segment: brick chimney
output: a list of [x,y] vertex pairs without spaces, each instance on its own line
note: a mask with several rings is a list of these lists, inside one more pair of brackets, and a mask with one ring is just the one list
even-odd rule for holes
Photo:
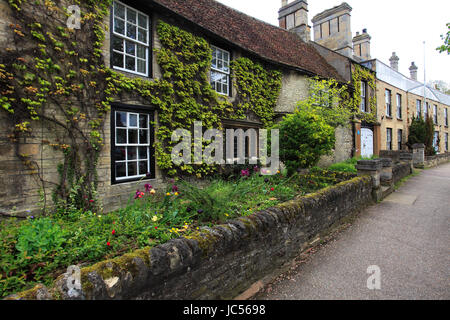
[[351,58],[353,51],[351,25],[351,15],[352,7],[345,2],[340,5],[324,11],[316,15],[312,20],[314,32],[314,41],[321,45]]
[[296,0],[288,4],[288,0],[282,0],[281,3],[282,6],[279,11],[279,26],[282,28],[297,34],[301,39],[307,42],[311,40],[310,32],[311,28],[308,24],[308,4],[306,0]]
[[413,80],[417,81],[417,74],[418,68],[415,64],[415,62],[412,62],[411,66],[409,67],[410,73],[410,78]]
[[371,38],[369,34],[367,33],[367,29],[363,29],[362,34],[358,34],[360,33],[358,31],[356,35],[352,40],[353,44],[353,54],[363,60],[369,60],[371,59],[370,50],[370,42]]
[[389,59],[391,68],[397,71],[398,71],[399,63],[399,57],[395,54],[397,53],[393,52],[391,58]]

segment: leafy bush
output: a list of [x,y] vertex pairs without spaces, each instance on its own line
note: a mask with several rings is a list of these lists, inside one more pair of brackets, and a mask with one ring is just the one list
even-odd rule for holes
[[276,126],[280,131],[280,160],[284,163],[288,170],[288,175],[292,175],[300,168],[308,168],[317,164],[321,156],[327,154],[334,148],[335,142],[334,128],[328,125],[320,115],[300,110],[298,110],[293,114],[288,115]]
[[425,120],[421,116],[417,118],[413,117],[411,124],[409,128],[408,145],[410,147],[417,143],[423,143],[425,146],[425,153],[428,157],[437,154],[433,146],[434,134],[434,124],[432,119],[429,115]]
[[338,163],[331,165],[328,169],[332,171],[341,172],[357,173],[357,170],[354,164],[342,162],[343,163]]
[[49,218],[35,219],[29,224],[24,225],[20,228],[16,248],[22,255],[32,255],[40,251],[47,252],[61,249],[63,244],[66,240],[67,232],[62,229]]

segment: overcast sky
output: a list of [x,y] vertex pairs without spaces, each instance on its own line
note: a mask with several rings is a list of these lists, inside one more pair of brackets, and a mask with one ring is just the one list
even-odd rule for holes
[[[394,50],[400,58],[399,65],[399,71],[409,77],[409,67],[413,60],[418,67],[418,80],[423,81],[424,75],[424,48],[423,41],[426,41],[426,64],[427,82],[431,80],[443,80],[450,84],[450,55],[440,53],[434,49],[443,44],[440,35],[446,33],[446,23],[450,22],[450,0],[429,0],[425,1],[413,0],[379,0],[375,1],[359,0],[348,0],[347,3],[353,8],[352,15],[352,36],[366,28],[371,36],[371,58],[376,58],[389,65],[389,60]],[[278,11],[281,5],[281,0],[216,0],[222,3],[259,19],[278,26]],[[309,16],[309,22],[312,28],[311,19],[318,13],[342,3],[342,0],[308,0]],[[295,0],[289,0],[290,4]]]

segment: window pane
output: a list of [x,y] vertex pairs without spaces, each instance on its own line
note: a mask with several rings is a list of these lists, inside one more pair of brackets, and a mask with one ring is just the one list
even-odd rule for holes
[[136,24],[137,20],[136,16],[137,14],[137,12],[129,8],[127,8],[127,21],[132,23]]
[[138,65],[137,72],[145,74],[146,72],[146,62],[147,61],[138,59],[137,62],[138,60]]
[[114,52],[113,51],[112,65],[116,67],[123,68],[124,66],[124,56],[121,54]]
[[136,45],[133,43],[129,41],[126,41],[126,52],[127,54],[135,56],[136,54]]
[[116,163],[116,177],[120,178],[122,177],[126,177],[126,163]]
[[137,160],[137,148],[135,147],[128,147],[127,150],[128,161],[131,160]]
[[142,115],[142,114],[138,117],[140,117],[140,122],[139,127],[142,128],[148,128],[148,116],[146,115]]
[[126,127],[127,125],[127,114],[124,112],[116,112],[116,126],[119,127]]
[[134,114],[130,114],[129,117],[129,126],[132,127],[138,127],[137,119],[138,115]]
[[127,23],[127,34],[126,32],[127,37],[134,39],[136,39],[136,26],[133,25],[129,23]]
[[138,39],[139,41],[147,43],[147,32],[143,29],[139,28],[138,31]]
[[124,35],[125,33],[125,25],[124,21],[117,19],[114,22],[114,31],[120,34]]
[[148,162],[146,161],[140,161],[139,164],[139,175],[143,175],[148,173],[149,172],[148,169]]
[[147,27],[147,17],[141,14],[138,14],[138,21],[139,19],[138,23],[140,27],[147,29],[148,25]]
[[122,4],[115,2],[114,3],[114,12],[115,16],[117,16],[123,19],[125,19],[125,8]]
[[123,52],[124,50],[123,45],[123,41],[122,39],[115,36],[113,36],[113,49],[118,51]]
[[115,147],[114,152],[116,162],[117,161],[125,161],[126,159],[126,147]]
[[212,63],[212,68],[218,69],[217,68],[217,59],[214,57],[213,56]]
[[139,147],[139,159],[142,160],[147,160],[148,158],[148,153],[147,155],[148,147]]
[[138,130],[140,131],[139,133],[140,135],[139,140],[140,138],[139,143],[142,144],[147,144],[148,142],[148,130]]
[[146,59],[146,47],[141,45],[137,45],[137,55],[139,58]]
[[126,144],[127,142],[127,130],[125,129],[117,129],[116,132],[116,143],[119,144]]
[[129,70],[135,71],[136,70],[135,65],[136,61],[135,63],[135,58],[133,57],[126,56],[126,69]]
[[131,144],[137,144],[138,142],[138,130],[134,130],[130,129],[128,131],[128,143]]
[[136,176],[137,174],[137,163],[135,162],[129,162],[128,165],[128,176]]

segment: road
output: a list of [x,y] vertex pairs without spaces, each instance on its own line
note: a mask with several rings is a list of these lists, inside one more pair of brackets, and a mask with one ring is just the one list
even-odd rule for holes
[[[396,192],[387,197],[384,201],[365,209],[352,225],[315,253],[305,262],[299,265],[294,272],[284,276],[282,280],[274,282],[254,298],[258,300],[328,300],[343,299],[350,300],[385,299],[389,300],[406,299],[411,300],[450,299],[450,163],[431,169],[422,171],[419,175],[411,178]],[[369,266],[379,266],[380,289],[368,289],[368,278],[371,287],[378,282],[374,279],[378,274],[367,273]]]

